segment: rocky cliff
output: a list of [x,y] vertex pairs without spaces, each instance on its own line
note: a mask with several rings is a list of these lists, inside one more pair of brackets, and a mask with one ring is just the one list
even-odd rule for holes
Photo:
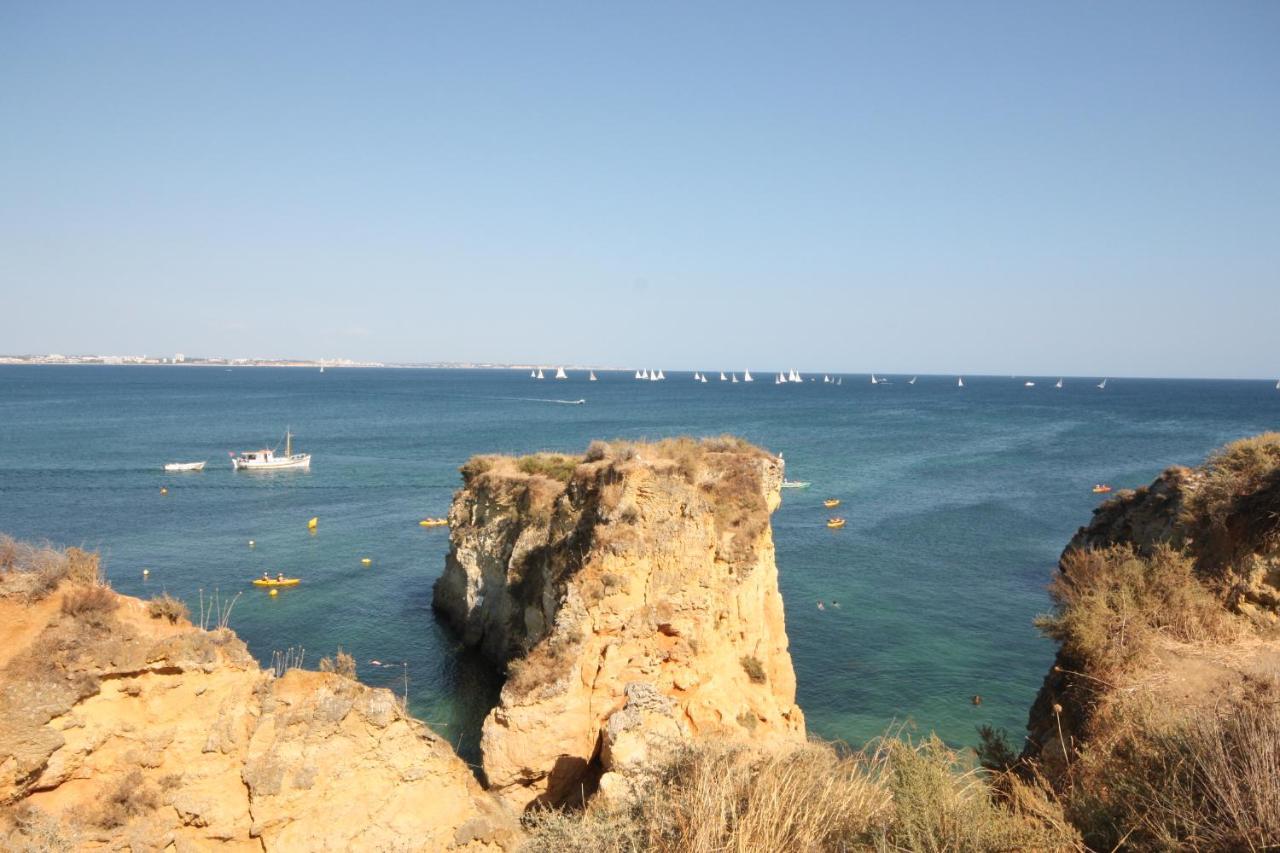
[[404,713],[393,695],[335,673],[262,670],[230,630],[200,631],[177,610],[118,595],[96,582],[96,562],[87,573],[74,567],[91,561],[91,554],[25,551],[41,563],[29,572],[13,564],[22,547],[0,540],[0,847],[7,849],[65,849],[202,850],[210,848],[256,850],[497,850],[515,845],[519,827],[509,811],[482,790],[467,767],[430,730]]
[[520,458],[480,456],[463,466],[463,484],[450,509],[451,548],[433,603],[463,635],[509,673],[499,704],[485,720],[482,737],[483,767],[490,789],[517,806],[575,798],[597,780],[608,795],[624,796],[655,753],[688,738],[714,736],[766,744],[801,742],[805,737],[784,621],[768,515],[780,504],[782,460],[735,438],[695,441],[683,439],[647,444],[594,442],[583,457],[543,454]]
[[[1280,645],[1274,641],[1274,627],[1280,623],[1280,434],[1270,433],[1229,444],[1196,468],[1168,468],[1147,487],[1119,493],[1096,508],[1089,524],[1079,529],[1062,554],[1055,586],[1069,595],[1079,573],[1095,570],[1103,575],[1079,582],[1092,590],[1065,607],[1082,623],[1087,608],[1123,610],[1122,598],[1141,621],[1157,629],[1140,655],[1106,668],[1100,655],[1085,654],[1081,643],[1063,643],[1031,710],[1023,758],[1035,761],[1052,780],[1060,780],[1100,731],[1116,701],[1140,700],[1182,708],[1232,699],[1248,684],[1280,675]],[[1178,564],[1185,561],[1187,580],[1180,588],[1167,579]],[[1119,577],[1119,569],[1140,565],[1136,583]]]

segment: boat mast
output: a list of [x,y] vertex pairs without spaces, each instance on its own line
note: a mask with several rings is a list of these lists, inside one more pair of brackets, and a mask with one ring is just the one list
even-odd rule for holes
[[287,427],[286,436],[286,452],[285,454],[286,458],[291,457],[291,434]]

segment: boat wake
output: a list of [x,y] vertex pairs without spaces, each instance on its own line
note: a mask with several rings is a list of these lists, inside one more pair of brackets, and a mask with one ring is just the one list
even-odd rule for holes
[[568,405],[584,405],[587,401],[584,399],[571,400],[544,398],[497,398],[500,399],[507,399],[526,402],[535,402]]

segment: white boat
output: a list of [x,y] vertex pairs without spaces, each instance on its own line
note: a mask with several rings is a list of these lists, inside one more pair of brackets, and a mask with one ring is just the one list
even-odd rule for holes
[[806,488],[810,486],[810,482],[804,481],[793,481],[784,479],[781,485],[781,488],[798,489]]
[[541,380],[545,378],[542,369],[539,368],[536,373],[536,379]]
[[556,372],[554,378],[558,380],[563,380],[568,378],[563,367],[559,367]]
[[665,380],[666,377],[660,368],[657,372],[655,379],[659,380]]
[[593,382],[598,381],[596,376],[593,371],[589,371],[589,376],[587,380]]
[[1059,389],[1063,388],[1063,380],[1064,379],[1060,378],[1055,385],[1055,388]]
[[1280,380],[1277,380],[1275,388],[1277,389],[1275,390],[1280,390]]
[[958,381],[958,387],[964,388],[963,378],[959,376]]
[[737,376],[736,373],[733,373],[730,380],[732,385],[733,384],[740,382]]
[[1105,390],[1107,380],[1108,379],[1104,378],[1101,383],[1095,386],[1101,390]]
[[644,378],[641,374],[641,371],[637,370],[635,373],[634,378],[638,380]]
[[823,381],[824,384],[830,383],[830,379],[829,375],[824,374]]
[[[753,378],[748,370],[744,372],[743,382],[754,382]],[[1280,388],[1280,382],[1278,382],[1276,387]]]
[[255,451],[243,452],[238,456],[232,455],[233,470],[269,470],[292,469],[309,469],[311,454],[292,454],[291,433],[287,431],[285,452],[283,456],[276,456],[273,449],[263,449]]
[[912,379],[908,381],[908,383],[906,384],[913,385],[916,383],[918,377],[912,377]]
[[837,377],[836,382],[837,385],[842,385],[842,377]]
[[1033,381],[1028,380],[1024,382],[1024,387],[1034,387],[1036,383]]
[[722,370],[719,375],[719,381],[727,381],[727,377]]
[[531,372],[530,377],[536,379],[537,377],[537,371],[535,370],[531,370]]
[[169,472],[187,472],[202,471],[206,463],[204,460],[199,462],[184,462],[166,463],[163,467],[164,471]]
[[783,384],[787,381],[785,377],[781,372],[775,378],[775,384]]
[[325,367],[322,363],[322,365],[320,365],[319,372],[322,373],[325,371]]
[[879,384],[879,380],[877,378],[874,373],[871,376],[870,382],[873,386]]
[[793,369],[790,372],[788,376],[788,381],[793,382],[803,382],[803,379],[799,373]]
[[707,376],[703,375],[700,378],[700,382],[704,384],[708,382]]

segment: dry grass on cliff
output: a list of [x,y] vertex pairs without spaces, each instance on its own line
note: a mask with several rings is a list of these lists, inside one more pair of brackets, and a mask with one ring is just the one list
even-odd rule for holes
[[166,619],[171,625],[189,619],[189,610],[183,601],[167,593],[163,593],[147,601],[147,610],[150,617],[156,619]]
[[1089,747],[1075,758],[1064,797],[1068,814],[1094,849],[1260,850],[1280,847],[1280,683],[1258,684],[1251,694],[1211,707],[1177,708],[1145,699],[1128,699],[1111,710],[1104,727],[1097,727]]
[[30,602],[42,599],[59,586],[64,580],[84,584],[99,584],[102,579],[100,560],[97,554],[74,547],[63,549],[45,545],[36,545],[16,540],[6,534],[0,534],[0,595],[17,597]]
[[764,851],[907,850],[940,851],[979,850],[1077,850],[1078,840],[1054,807],[1022,786],[1019,798],[1000,798],[979,773],[959,771],[959,756],[934,738],[917,745],[887,737],[865,752],[843,753],[826,744],[812,743],[782,752],[753,752],[744,747],[708,742],[692,744],[669,762],[629,810],[610,811],[597,807],[580,814],[544,812],[531,815],[526,851],[578,851],[588,853]]
[[1160,634],[1182,642],[1226,641],[1238,637],[1245,628],[1195,576],[1193,559],[1166,546],[1158,546],[1148,558],[1138,555],[1130,546],[1115,546],[1105,549],[1070,552],[1063,557],[1062,568],[1049,587],[1056,611],[1037,620],[1037,626],[1049,637],[1059,642],[1066,657],[1084,667],[1093,677],[1107,679],[1130,668],[1139,657],[1150,650],[1154,638]]

